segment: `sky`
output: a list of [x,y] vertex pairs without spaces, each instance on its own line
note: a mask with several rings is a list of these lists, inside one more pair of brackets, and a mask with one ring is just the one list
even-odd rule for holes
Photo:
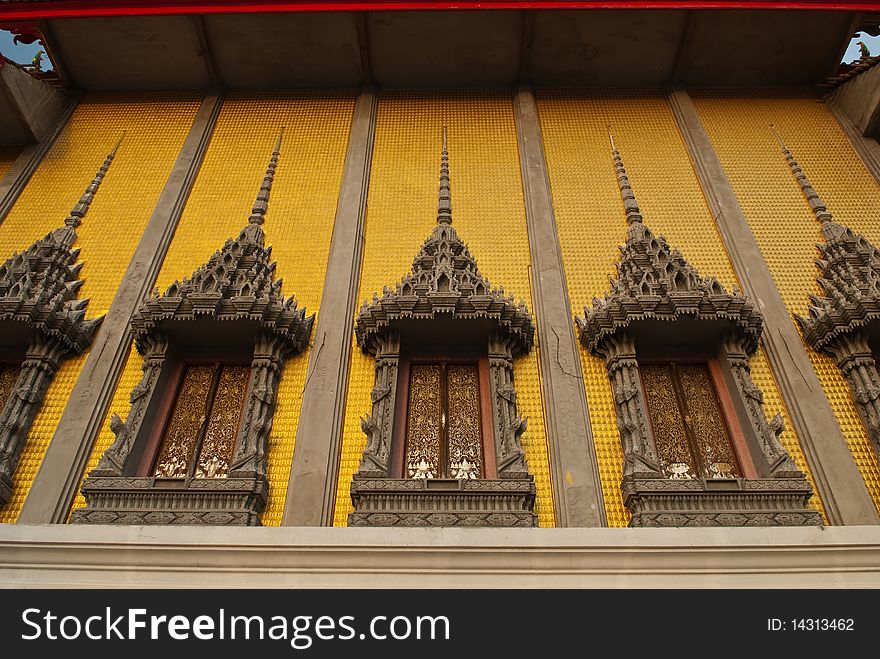
[[[12,34],[4,30],[0,30],[0,52],[9,59],[20,64],[31,64],[36,52],[42,48],[39,42],[30,45],[14,44]],[[859,47],[856,41],[863,40],[870,50],[871,55],[880,55],[880,36],[873,37],[864,33],[858,33],[851,41],[845,53],[842,61],[849,63],[859,58]],[[51,70],[52,66],[47,57],[43,57],[43,70]]]
[[[42,46],[38,41],[31,45],[17,44],[13,44],[13,35],[9,32],[4,30],[0,30],[0,52],[8,59],[20,64],[31,64],[34,57],[38,50],[42,50]],[[51,70],[52,66],[45,54],[42,60],[42,66],[43,70]]]

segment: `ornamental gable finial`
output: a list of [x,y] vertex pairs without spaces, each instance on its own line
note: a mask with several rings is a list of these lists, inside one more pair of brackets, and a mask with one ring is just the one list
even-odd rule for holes
[[770,129],[779,144],[791,170],[798,182],[805,197],[817,219],[822,223],[828,222],[832,221],[832,215],[823,200],[810,183],[807,177],[780,136],[771,123]]
[[442,130],[442,144],[441,157],[440,180],[437,222],[441,224],[452,224],[452,215],[450,185],[448,157],[447,136],[447,130],[445,125]]
[[90,206],[120,146],[125,133],[123,132],[116,144],[106,158],[90,184],[86,189],[82,196],[70,212],[69,216],[65,219],[64,224],[71,229],[67,232],[69,239],[68,245],[72,244],[76,234],[72,230],[74,230],[80,225]]
[[626,219],[628,224],[641,223],[643,219],[641,214],[640,209],[629,181],[620,153],[615,144],[614,139],[609,126],[608,131],[617,178],[620,191],[624,204]]
[[260,225],[264,224],[265,216],[267,211],[271,188],[273,183],[285,127],[282,127],[273,150],[262,184],[252,209],[252,213],[249,218],[249,223]]

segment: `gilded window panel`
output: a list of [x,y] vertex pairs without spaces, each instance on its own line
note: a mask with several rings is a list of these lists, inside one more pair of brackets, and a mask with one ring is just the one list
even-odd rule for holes
[[447,370],[448,449],[447,474],[453,478],[483,478],[483,463],[479,379],[477,365],[468,365],[450,365]]
[[442,409],[441,392],[442,367],[438,365],[412,365],[411,370],[405,456],[405,466],[408,478],[436,478],[442,476],[440,461],[441,425],[441,413]]
[[[793,314],[805,315],[811,294],[819,294],[816,244],[822,241],[819,224],[807,204],[769,127],[772,123],[809,175],[810,182],[823,198],[837,221],[862,234],[876,245],[880,241],[880,188],[854,151],[840,125],[821,100],[808,93],[787,92],[769,96],[765,92],[709,93],[692,93],[697,109],[787,308]],[[845,381],[831,357],[806,348],[808,354],[870,494],[880,511],[880,465]]]
[[216,392],[213,399],[204,438],[200,450],[195,473],[196,478],[226,478],[233,454],[246,396],[250,371],[248,366],[224,366],[221,370]]
[[207,410],[215,372],[215,366],[193,366],[186,369],[164,436],[154,472],[155,477],[170,478],[182,478],[186,477],[199,437],[206,422]]
[[682,416],[676,393],[676,389],[671,368],[667,365],[640,365],[639,370],[643,380],[645,393],[656,449],[664,471],[672,478],[688,479],[698,477],[699,471],[692,457]]
[[5,406],[12,392],[21,370],[20,366],[8,364],[0,364],[0,410]]

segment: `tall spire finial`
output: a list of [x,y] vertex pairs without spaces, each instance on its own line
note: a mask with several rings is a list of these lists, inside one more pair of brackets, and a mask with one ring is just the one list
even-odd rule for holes
[[82,219],[86,214],[92,201],[118,150],[125,133],[124,131],[111,151],[106,157],[95,177],[80,199],[70,212],[69,216],[64,220],[64,224],[71,229],[75,230],[81,223]]
[[637,202],[631,186],[619,152],[616,147],[612,133],[608,125],[608,133],[611,145],[613,158],[620,191],[624,204],[626,216],[626,220],[628,224],[641,223],[643,219]]
[[776,131],[773,125],[770,123],[770,129],[780,146],[792,172],[797,180],[805,197],[817,219],[822,223],[828,222],[832,221],[832,215],[822,199],[810,183],[805,174],[798,164],[782,139]]
[[437,222],[443,224],[452,224],[450,184],[448,163],[447,132],[446,125],[442,130],[442,147],[441,158],[440,181]]
[[265,176],[255,202],[252,209],[252,213],[249,218],[249,223],[253,224],[262,225],[267,211],[271,187],[273,182],[282,140],[284,132],[284,127],[282,127],[270,159]]

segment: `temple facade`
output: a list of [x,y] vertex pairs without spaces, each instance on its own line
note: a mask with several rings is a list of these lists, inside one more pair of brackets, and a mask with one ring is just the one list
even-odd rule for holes
[[875,3],[815,3],[807,10],[760,1],[749,11],[690,1],[659,11],[637,3],[561,2],[540,11],[512,1],[490,10],[411,8],[263,3],[259,12],[228,3],[87,3],[21,1],[0,2],[0,27],[44,44],[52,72],[0,60],[0,479],[0,572],[8,584],[112,584],[110,547],[126,547],[120,568],[133,585],[188,583],[179,568],[199,564],[233,584],[346,585],[420,585],[502,585],[543,573],[551,585],[665,585],[670,566],[706,585],[795,585],[788,549],[800,549],[798,568],[812,586],[880,585],[880,485],[880,69],[874,56],[841,67],[840,55],[855,33],[880,33]]

